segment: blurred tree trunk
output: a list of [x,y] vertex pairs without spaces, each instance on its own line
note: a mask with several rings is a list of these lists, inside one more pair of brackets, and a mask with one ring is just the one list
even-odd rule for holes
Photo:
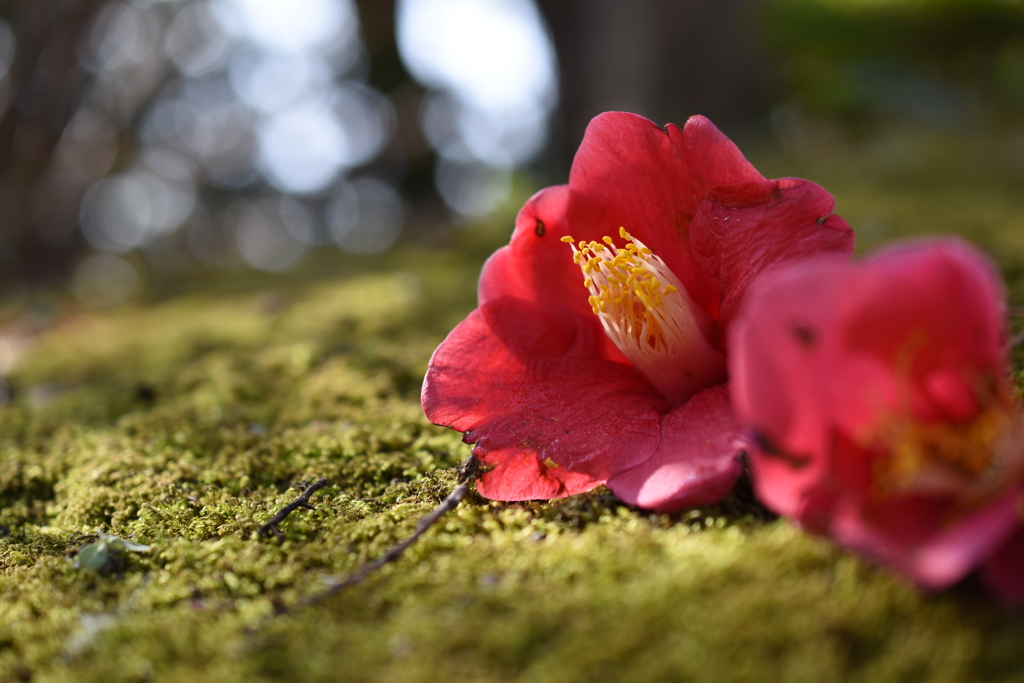
[[683,121],[692,114],[705,114],[721,127],[743,125],[765,112],[767,66],[758,44],[757,15],[760,3],[750,0],[536,0],[550,27],[560,64],[561,102],[569,145],[575,149],[590,118],[603,111],[622,110],[642,114],[660,124]]
[[[63,244],[41,240],[34,221],[32,207],[34,194],[39,192],[61,134],[73,112],[86,78],[78,65],[77,48],[93,14],[105,0],[33,0],[8,4],[6,16],[17,37],[16,56],[5,83],[6,91],[3,95],[9,104],[0,122],[0,245],[19,255],[22,267],[30,279],[37,280],[66,273],[68,262],[79,249],[68,243],[73,239],[74,225],[68,230]],[[36,197],[35,203],[72,201],[73,220],[77,218],[78,197]]]

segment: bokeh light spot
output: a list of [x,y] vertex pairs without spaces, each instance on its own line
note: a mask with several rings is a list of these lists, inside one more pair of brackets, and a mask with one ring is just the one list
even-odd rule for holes
[[486,110],[529,109],[555,97],[555,55],[538,12],[531,0],[400,0],[398,12],[398,38],[403,57],[414,75],[424,83],[439,89],[449,89],[469,105]]
[[356,178],[350,183],[339,183],[327,206],[326,215],[326,224],[331,237],[342,250],[356,254],[375,254],[387,250],[399,238],[404,222],[404,210],[401,196],[388,184],[373,178]]
[[269,182],[282,191],[296,193],[311,193],[321,190],[333,180],[345,162],[351,158],[346,132],[328,106],[320,102],[310,101],[288,109],[268,118],[259,129],[259,159],[261,169]]
[[281,52],[294,52],[316,48],[330,41],[340,39],[354,32],[358,20],[351,0],[233,0],[221,0],[218,6],[218,15],[229,30],[246,37],[268,49]]
[[308,245],[315,239],[313,216],[295,199],[285,198],[268,198],[251,204],[242,210],[236,228],[236,238],[238,250],[247,263],[259,269],[274,272],[285,270],[295,265],[305,253]]
[[232,51],[233,41],[216,20],[208,2],[196,2],[187,5],[179,11],[168,27],[164,39],[164,48],[169,58],[178,70],[184,75],[191,78],[203,77],[219,70],[225,66]]
[[[506,171],[526,164],[542,150],[548,138],[548,121],[558,101],[555,51],[533,0],[400,0],[398,7],[398,38],[401,55],[411,73],[422,83],[437,90],[424,101],[419,114],[422,130],[441,158],[434,181],[451,210],[467,216],[480,216],[494,209],[507,193]],[[484,166],[502,171],[490,172]]]

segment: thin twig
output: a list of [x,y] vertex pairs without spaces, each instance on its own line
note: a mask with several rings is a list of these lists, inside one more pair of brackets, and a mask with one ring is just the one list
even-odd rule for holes
[[315,507],[308,502],[313,493],[329,485],[328,479],[320,479],[307,487],[298,498],[291,503],[287,505],[278,512],[265,524],[257,529],[257,534],[262,535],[270,535],[272,532],[278,539],[282,539],[283,535],[277,527],[277,525],[286,519],[292,512],[301,507],[310,510],[315,510]]
[[325,589],[302,600],[295,609],[318,603],[346,588],[362,581],[391,562],[396,560],[446,514],[456,508],[466,496],[470,486],[480,475],[479,462],[471,456],[457,468],[458,475],[457,484],[446,498],[429,514],[418,522],[413,534],[405,540],[392,547],[379,558],[365,565],[342,580],[333,582]]

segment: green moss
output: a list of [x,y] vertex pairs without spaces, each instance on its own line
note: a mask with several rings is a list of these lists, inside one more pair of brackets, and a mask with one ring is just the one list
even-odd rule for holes
[[[0,680],[69,681],[465,681],[1018,680],[1024,614],[999,607],[971,582],[943,595],[927,595],[764,514],[743,487],[719,505],[669,518],[625,508],[604,490],[548,503],[502,504],[472,496],[396,562],[363,583],[311,607],[278,615],[404,538],[454,485],[453,466],[469,454],[458,434],[427,425],[418,405],[419,382],[432,349],[472,305],[482,250],[425,252],[405,249],[368,268],[340,260],[341,276],[225,283],[112,312],[69,314],[36,338],[10,378],[17,398],[0,409]],[[889,215],[916,217],[893,231],[912,234],[934,217],[969,214],[977,197],[986,197],[973,238],[1012,240],[998,217],[1024,213],[1018,194],[980,183],[953,195],[959,203],[944,212],[907,191],[855,182],[836,171],[829,186],[858,216],[873,199]],[[98,529],[154,547],[149,553],[130,553],[123,576],[76,571],[67,556]],[[256,536],[256,529],[296,496],[303,483],[324,476],[332,485],[314,495],[315,510],[298,510],[281,525],[283,540]],[[1013,293],[1023,284],[1003,255]]]

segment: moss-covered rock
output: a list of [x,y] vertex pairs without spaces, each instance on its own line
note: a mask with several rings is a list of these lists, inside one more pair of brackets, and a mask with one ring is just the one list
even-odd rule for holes
[[[397,561],[359,585],[305,608],[297,605],[410,534],[455,483],[454,466],[469,454],[458,434],[427,425],[418,405],[419,383],[432,349],[473,304],[476,277],[485,249],[425,251],[407,248],[369,265],[340,259],[332,277],[305,276],[220,283],[111,312],[64,311],[36,332],[8,380],[15,398],[0,406],[0,681],[512,681],[1019,680],[1024,670],[1024,614],[997,605],[971,582],[943,595],[928,595],[767,515],[742,487],[721,505],[668,517],[625,508],[605,491],[547,503],[503,504],[471,496]],[[988,245],[1016,244],[1012,217],[1024,216],[1024,197],[983,179],[954,195],[955,209],[946,209],[909,186],[869,185],[845,169],[821,169],[855,226],[882,214],[890,236],[948,224],[950,213],[977,217],[976,239]],[[119,571],[103,574],[76,569],[68,556],[93,538],[98,530],[153,547],[148,553],[127,553]],[[298,495],[304,483],[323,477],[331,483],[312,497],[316,510],[297,510],[280,525],[282,539],[257,535],[257,528]],[[1005,249],[999,254],[1018,304],[1024,252]],[[970,203],[988,197],[974,214]]]

